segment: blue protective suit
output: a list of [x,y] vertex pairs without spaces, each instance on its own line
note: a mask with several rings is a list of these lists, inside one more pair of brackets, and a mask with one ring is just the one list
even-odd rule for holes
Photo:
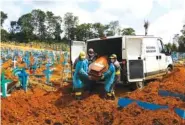
[[86,59],[84,60],[79,60],[76,65],[75,70],[75,72],[73,78],[73,85],[75,89],[79,89],[84,87],[84,83],[88,78],[88,60]]
[[109,66],[109,67],[108,71],[104,73],[105,83],[105,91],[107,92],[111,92],[111,87],[114,81],[115,75],[115,68],[113,63],[112,62]]
[[28,75],[25,70],[26,69],[22,69],[20,73],[19,75],[18,73],[18,75],[21,85],[25,91],[27,91],[27,87]]

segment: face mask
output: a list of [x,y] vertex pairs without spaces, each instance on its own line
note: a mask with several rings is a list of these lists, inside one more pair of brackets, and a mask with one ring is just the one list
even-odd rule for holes
[[114,61],[114,59],[111,59],[112,64]]

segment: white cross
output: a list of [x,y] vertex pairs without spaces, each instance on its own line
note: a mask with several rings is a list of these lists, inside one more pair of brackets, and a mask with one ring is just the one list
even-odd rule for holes
[[14,68],[16,68],[16,63],[18,62],[14,59],[12,62],[14,63]]

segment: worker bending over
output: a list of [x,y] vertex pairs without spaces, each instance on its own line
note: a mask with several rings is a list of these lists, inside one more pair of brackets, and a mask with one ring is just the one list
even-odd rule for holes
[[83,52],[80,52],[79,59],[76,65],[74,74],[73,79],[73,85],[75,92],[75,98],[79,100],[80,98],[81,100],[82,92],[85,82],[89,79],[87,78],[91,78],[88,75],[88,59],[87,61],[85,52],[81,51]]
[[115,96],[113,86],[114,81],[115,77],[115,68],[114,64],[115,58],[112,54],[109,58],[109,67],[108,71],[103,74],[101,78],[101,79],[105,79],[105,86],[106,98],[109,99],[115,99]]
[[[97,59],[97,55],[91,47],[88,51],[86,59],[88,60],[88,66],[92,63]],[[85,91],[86,89],[89,93],[90,94],[92,92],[93,88],[93,83],[97,82],[94,80],[88,80],[87,84],[85,86]],[[74,64],[73,69],[75,70],[77,62],[81,59],[80,58],[81,57],[76,58]]]

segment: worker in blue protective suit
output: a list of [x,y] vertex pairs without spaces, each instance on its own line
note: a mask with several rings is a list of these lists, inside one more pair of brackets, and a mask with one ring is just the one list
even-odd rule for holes
[[83,89],[85,82],[89,79],[91,79],[89,75],[88,77],[88,59],[87,61],[85,52],[82,51],[81,53],[80,51],[79,60],[76,65],[74,74],[73,79],[73,85],[75,92],[75,98],[79,100],[80,99],[81,99]]
[[109,58],[109,67],[108,71],[103,74],[101,78],[101,79],[105,79],[105,86],[106,98],[109,99],[115,99],[115,96],[113,86],[114,81],[115,77],[115,67],[113,63],[114,63],[114,57],[112,54]]

